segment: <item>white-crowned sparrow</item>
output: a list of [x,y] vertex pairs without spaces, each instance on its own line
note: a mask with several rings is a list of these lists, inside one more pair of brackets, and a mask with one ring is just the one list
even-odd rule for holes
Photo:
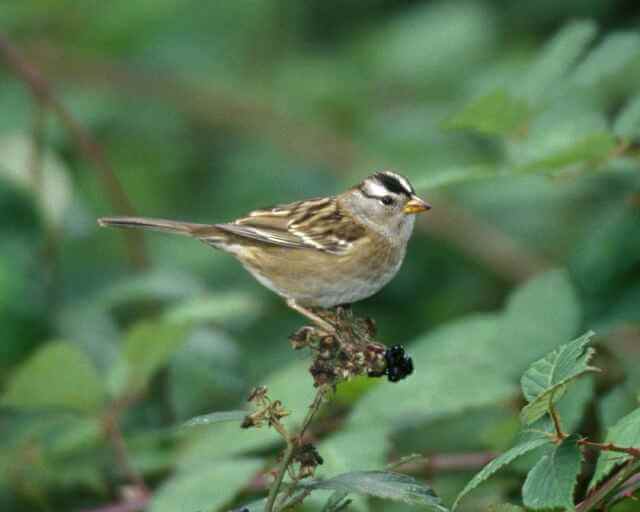
[[356,302],[376,293],[393,278],[401,266],[413,228],[416,213],[430,209],[430,205],[418,197],[407,179],[392,171],[382,171],[368,177],[359,184],[336,196],[310,199],[254,211],[230,223],[208,225],[159,219],[128,217],[99,218],[98,225],[131,228],[143,228],[190,236],[234,255],[257,280],[286,299],[288,305],[328,331],[333,327],[311,310],[315,307],[324,308]]

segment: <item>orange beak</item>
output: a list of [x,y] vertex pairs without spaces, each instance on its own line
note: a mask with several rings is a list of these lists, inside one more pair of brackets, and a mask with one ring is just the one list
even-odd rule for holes
[[428,203],[416,196],[413,196],[406,204],[404,208],[404,214],[416,214],[425,211],[429,210],[433,207]]

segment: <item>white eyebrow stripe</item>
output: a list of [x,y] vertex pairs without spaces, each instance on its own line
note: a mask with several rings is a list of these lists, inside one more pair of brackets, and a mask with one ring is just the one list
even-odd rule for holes
[[374,197],[378,197],[380,198],[390,193],[385,186],[376,181],[372,180],[365,180],[365,192],[369,195]]

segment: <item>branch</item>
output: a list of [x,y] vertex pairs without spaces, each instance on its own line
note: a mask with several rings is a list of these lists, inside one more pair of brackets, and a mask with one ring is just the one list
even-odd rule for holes
[[[106,190],[113,208],[127,215],[135,215],[135,211],[126,193],[122,187],[114,171],[107,161],[102,149],[87,130],[82,127],[54,94],[51,87],[39,70],[26,60],[20,52],[15,48],[4,34],[0,33],[0,55],[19,80],[25,83],[36,100],[51,110],[61,122],[84,157],[93,164]],[[138,268],[145,268],[148,262],[141,233],[133,231],[127,231],[122,235],[126,237],[128,253],[132,264]]]
[[150,492],[141,474],[134,466],[131,462],[122,431],[120,427],[120,421],[122,413],[136,398],[135,396],[126,396],[112,402],[103,418],[103,427],[106,435],[114,449],[117,465],[130,483],[134,485],[143,498],[149,496]]
[[549,414],[552,420],[554,427],[556,437],[555,441],[560,442],[568,436],[562,431],[562,429],[558,412],[553,401],[553,392],[550,398],[551,403],[549,409]]
[[[276,478],[270,489],[266,505],[265,506],[265,512],[272,512],[285,475],[289,467],[292,462],[297,449],[304,434],[314,416],[320,408],[326,389],[320,386],[317,391],[314,399],[303,421],[298,435],[294,437],[290,436],[285,432],[283,434],[279,428],[278,430],[285,439],[287,446],[277,473]],[[283,510],[291,505],[285,502],[295,490],[295,485],[297,481],[294,482],[285,496],[283,506],[276,510]],[[304,499],[305,495],[299,499]]]
[[579,504],[576,507],[575,512],[586,512],[592,510],[621,484],[625,482],[628,478],[636,472],[638,468],[636,461],[630,461],[620,469],[616,474],[609,478],[606,482]]
[[586,439],[582,439],[578,441],[579,446],[580,445],[589,447],[604,451],[611,451],[615,452],[624,453],[636,459],[640,459],[640,449],[632,447],[624,447],[616,445],[610,442],[608,443],[603,443],[593,442]]
[[420,459],[406,462],[400,461],[391,464],[391,469],[404,473],[418,474],[426,472],[430,473],[452,471],[469,471],[479,469],[483,467],[496,457],[497,453],[489,451],[483,452],[479,452],[434,454]]

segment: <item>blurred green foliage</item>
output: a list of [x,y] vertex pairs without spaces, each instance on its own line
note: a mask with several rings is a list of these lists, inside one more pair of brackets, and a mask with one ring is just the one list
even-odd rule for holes
[[[204,222],[227,220],[259,206],[337,192],[374,170],[389,167],[407,175],[435,209],[420,220],[401,273],[380,294],[356,306],[356,311],[376,318],[382,341],[407,344],[417,372],[399,385],[364,379],[344,384],[317,423],[318,448],[325,461],[318,474],[328,479],[349,471],[383,469],[386,463],[417,450],[431,459],[413,475],[428,481],[448,507],[482,465],[473,456],[508,450],[517,438],[522,400],[517,381],[530,364],[587,329],[596,330],[597,365],[605,370],[559,403],[566,429],[603,441],[607,436],[635,443],[640,382],[640,95],[640,12],[632,0],[510,1],[505,0],[297,2],[293,0],[214,2],[183,0],[123,1],[22,0],[0,2],[0,31],[43,73],[68,111],[95,137],[138,213]],[[227,256],[180,238],[144,235],[151,266],[143,272],[131,268],[122,234],[97,229],[96,217],[118,213],[93,161],[87,160],[55,114],[41,109],[25,86],[0,59],[0,509],[13,511],[89,509],[121,500],[133,473],[140,473],[153,492],[150,511],[223,510],[264,496],[264,472],[273,466],[279,438],[268,429],[246,432],[229,423],[176,431],[175,426],[194,415],[239,408],[252,385],[263,384],[294,413],[288,424],[299,422],[313,396],[306,354],[292,352],[286,337],[303,322]],[[475,511],[506,501],[520,503],[525,474],[541,459],[524,457],[461,501],[459,511]],[[588,451],[576,498],[611,471],[614,464]],[[356,498],[351,510],[407,510],[408,505]],[[124,463],[111,427],[114,416],[121,427],[129,461]],[[328,495],[314,494],[303,510],[320,510]],[[630,510],[624,501],[612,510]]]

